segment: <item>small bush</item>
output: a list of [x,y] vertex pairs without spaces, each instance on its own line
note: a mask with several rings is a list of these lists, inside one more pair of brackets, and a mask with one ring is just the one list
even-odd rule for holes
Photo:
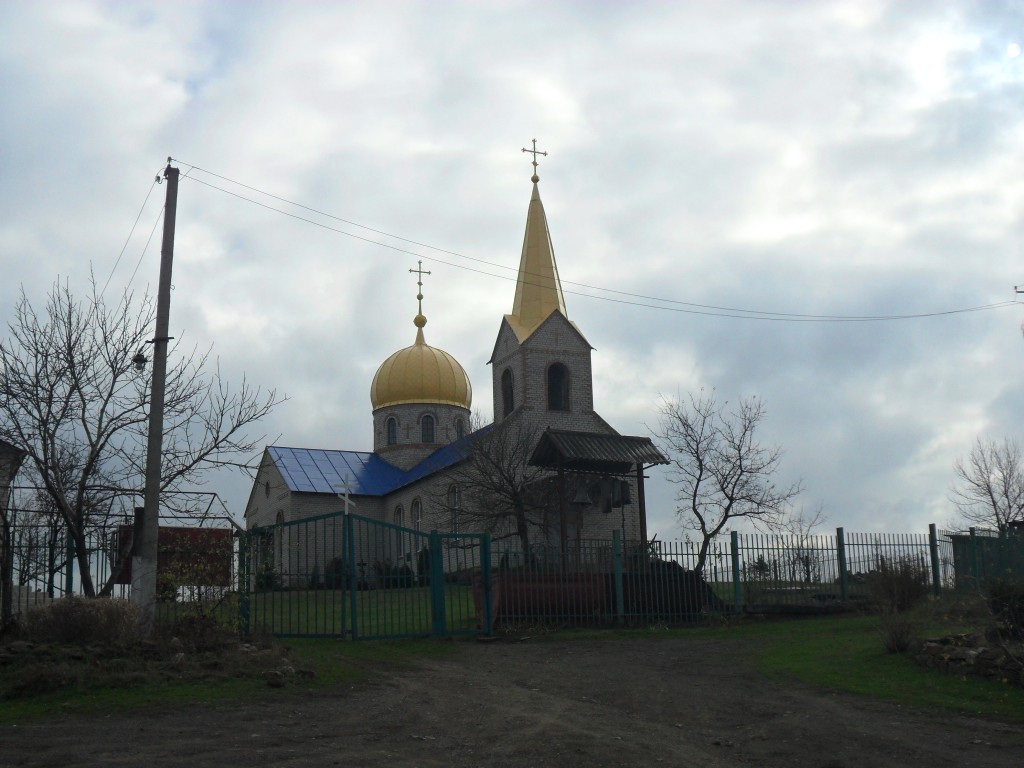
[[893,612],[887,612],[882,613],[879,631],[886,651],[891,654],[903,653],[916,645],[919,639],[918,624],[905,613]]
[[988,585],[987,594],[989,607],[996,621],[996,628],[1002,637],[1013,640],[1024,640],[1024,582],[995,579]]
[[412,587],[415,582],[415,575],[411,568],[407,565],[395,566],[386,569],[383,575],[383,586],[386,588],[401,588]]
[[340,589],[348,586],[349,580],[348,566],[345,560],[341,558],[333,558],[325,565],[323,575],[323,585],[325,589]]
[[266,562],[258,567],[255,576],[255,587],[257,591],[273,591],[281,588],[281,578],[271,562]]
[[125,600],[116,599],[69,597],[54,601],[44,606],[32,609],[24,615],[23,632],[25,639],[37,642],[47,642],[80,645],[116,645],[128,643],[135,638],[137,625],[137,611],[135,606]]
[[185,650],[196,652],[216,651],[238,645],[239,635],[238,630],[220,621],[212,615],[198,611],[189,611],[179,614],[166,630],[167,634],[178,639]]
[[911,608],[926,598],[929,592],[928,572],[923,564],[912,558],[899,558],[888,560],[884,557],[879,560],[878,568],[866,575],[866,582],[872,599],[881,611],[891,613],[901,613]]

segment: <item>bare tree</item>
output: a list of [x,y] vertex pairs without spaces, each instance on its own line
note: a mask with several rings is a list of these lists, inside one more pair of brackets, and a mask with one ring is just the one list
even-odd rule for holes
[[528,464],[541,432],[521,418],[510,418],[490,428],[475,429],[469,437],[464,460],[455,466],[449,474],[451,485],[459,489],[455,495],[442,488],[437,502],[449,513],[456,512],[461,520],[471,524],[475,529],[490,532],[495,539],[518,538],[527,562],[530,556],[530,531],[545,526],[545,511],[550,507],[545,479],[551,476],[546,470]]
[[[106,303],[93,280],[88,298],[79,302],[66,284],[55,283],[44,310],[38,313],[22,290],[6,340],[0,341],[0,437],[26,453],[26,462],[63,520],[74,543],[82,589],[89,596],[109,590],[110,583],[97,590],[89,565],[87,535],[90,528],[106,523],[123,500],[141,496],[144,484],[148,381],[136,359],[152,334],[155,313],[148,297],[136,303],[128,293],[114,307]],[[272,390],[264,393],[243,381],[237,391],[230,388],[208,355],[180,351],[176,344],[167,376],[161,485],[163,505],[184,513],[192,510],[184,487],[203,483],[209,469],[227,466],[249,468],[264,436],[250,437],[247,429],[283,400]]]
[[747,518],[757,525],[772,526],[781,523],[793,498],[803,490],[800,481],[785,487],[777,487],[773,480],[783,455],[782,448],[760,444],[756,433],[766,414],[763,404],[756,398],[741,399],[733,410],[726,410],[727,403],[719,405],[713,394],[705,394],[703,390],[696,396],[690,394],[686,401],[662,399],[660,424],[655,436],[671,462],[670,476],[677,485],[677,515],[683,525],[696,531],[702,537],[695,571],[702,575],[712,540],[725,529],[731,520]]
[[969,455],[964,459],[957,459],[954,465],[956,480],[949,497],[963,518],[969,522],[993,526],[1003,531],[1011,522],[1024,521],[1024,457],[1019,444],[1014,439],[1004,438],[1001,443],[991,439],[978,438]]
[[820,581],[824,563],[821,550],[815,544],[815,530],[829,519],[822,505],[819,504],[810,510],[803,506],[786,514],[773,528],[776,532],[789,535],[790,540],[785,557],[785,563],[789,579],[793,581],[801,580],[805,582]]

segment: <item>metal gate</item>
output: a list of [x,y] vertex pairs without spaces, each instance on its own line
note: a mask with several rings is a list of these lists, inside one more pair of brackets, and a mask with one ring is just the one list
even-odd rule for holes
[[353,514],[337,513],[248,530],[240,550],[240,613],[244,630],[269,632],[282,637],[323,636],[375,639],[490,633],[492,622],[490,535],[425,532]]

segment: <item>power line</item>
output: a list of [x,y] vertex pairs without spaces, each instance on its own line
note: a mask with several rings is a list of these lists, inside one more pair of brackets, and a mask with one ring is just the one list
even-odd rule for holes
[[[823,315],[777,312],[695,303],[640,294],[562,279],[561,284],[615,295],[609,296],[562,289],[565,293],[632,306],[707,316],[781,322],[830,322],[835,323],[896,321],[929,318],[992,310],[1020,304],[1016,299],[969,307],[922,313],[875,315]],[[399,241],[497,269],[516,271],[515,267],[510,267],[396,235],[343,218],[262,190],[181,160],[176,161],[190,168],[185,178],[270,211],[373,245],[456,268],[504,280],[515,281],[517,276],[502,275],[442,259],[351,232],[278,208],[189,175],[195,170],[305,211]]]
[[102,297],[112,278],[124,254],[145,209],[152,192],[156,185],[159,177],[155,177],[140,208],[136,218],[133,223],[132,227],[103,287],[100,292],[100,296]]

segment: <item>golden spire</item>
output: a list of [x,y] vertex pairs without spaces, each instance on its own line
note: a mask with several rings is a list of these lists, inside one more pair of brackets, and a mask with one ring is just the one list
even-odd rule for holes
[[533,154],[534,173],[532,177],[533,187],[528,214],[512,314],[507,316],[520,341],[529,336],[553,311],[557,310],[567,317],[563,295],[545,213],[538,190],[537,155],[547,156],[547,152],[538,152],[534,138],[532,151],[523,147],[522,151]]

